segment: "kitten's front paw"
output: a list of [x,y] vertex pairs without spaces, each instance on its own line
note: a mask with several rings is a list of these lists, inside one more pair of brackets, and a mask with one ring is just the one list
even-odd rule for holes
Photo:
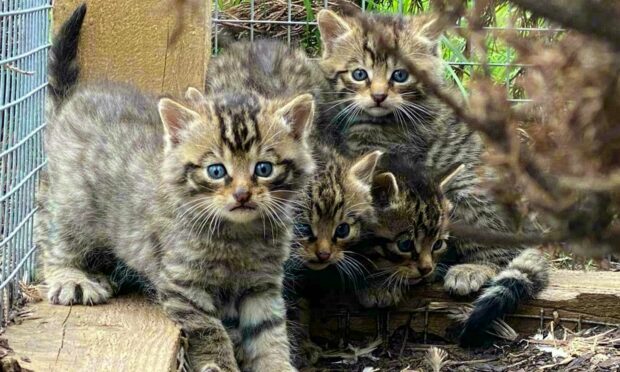
[[304,361],[307,365],[311,366],[317,363],[320,357],[323,352],[323,349],[310,340],[306,338],[303,342],[301,346],[301,351],[305,359]]
[[494,268],[488,266],[476,264],[460,264],[450,268],[444,278],[444,289],[451,294],[461,296],[465,296],[479,291],[484,284],[493,277],[496,273]]
[[370,308],[376,307],[381,308],[393,306],[397,305],[402,299],[403,295],[401,289],[395,289],[389,290],[378,288],[369,288],[362,291],[358,293],[358,299],[360,303],[363,307]]
[[67,305],[76,304],[93,305],[107,302],[112,294],[112,288],[107,277],[100,275],[94,275],[89,278],[83,273],[76,274],[76,272],[74,272],[61,279],[48,279],[49,290],[48,291],[48,298],[50,302],[54,304]]

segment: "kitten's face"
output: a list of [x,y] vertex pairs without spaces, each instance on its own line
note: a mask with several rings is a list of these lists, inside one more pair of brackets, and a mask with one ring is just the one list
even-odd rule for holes
[[191,109],[165,99],[160,102],[160,112],[167,131],[167,148],[164,168],[171,182],[181,196],[181,211],[195,216],[196,229],[211,228],[215,229],[221,219],[242,224],[261,220],[265,224],[284,224],[289,215],[290,201],[304,185],[304,181],[313,171],[314,165],[306,140],[307,132],[312,121],[313,103],[311,95],[302,95],[287,103],[269,101],[253,95],[216,97],[208,100],[197,91],[189,92]]
[[361,157],[351,162],[330,150],[325,157],[325,161],[318,164],[316,173],[308,188],[300,213],[296,221],[296,235],[301,246],[299,250],[298,256],[307,267],[314,270],[321,270],[332,264],[339,264],[343,265],[352,264],[349,255],[355,254],[347,249],[359,241],[362,236],[363,227],[367,224],[374,222],[374,211],[371,194],[371,185],[373,172],[381,153],[377,151]]
[[409,190],[399,189],[394,178],[377,180],[381,177],[389,177],[385,173],[375,177],[375,185],[381,183],[389,188],[385,204],[377,208],[377,218],[378,222],[373,233],[383,241],[382,245],[374,248],[373,261],[377,267],[378,273],[386,278],[386,285],[413,285],[432,275],[438,261],[447,250],[446,241],[448,237],[447,227],[448,223],[448,214],[451,208],[449,202],[443,197],[439,191],[425,194],[423,197]]
[[379,117],[392,114],[403,119],[415,119],[419,102],[424,99],[423,87],[403,65],[394,49],[414,60],[418,66],[434,75],[441,76],[441,61],[437,55],[437,41],[440,34],[434,30],[435,20],[427,16],[407,17],[385,16],[362,14],[355,17],[341,17],[328,10],[324,10],[317,15],[324,49],[321,66],[344,103],[353,112],[362,110],[372,116]]

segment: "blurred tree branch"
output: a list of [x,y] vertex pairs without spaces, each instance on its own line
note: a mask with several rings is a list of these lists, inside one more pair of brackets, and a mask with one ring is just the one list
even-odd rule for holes
[[[515,107],[508,102],[505,87],[496,85],[486,73],[474,75],[470,84],[471,98],[467,106],[431,72],[422,69],[406,56],[399,56],[406,68],[435,96],[444,102],[458,117],[481,135],[489,150],[489,164],[498,170],[500,180],[491,186],[503,204],[527,218],[535,211],[549,232],[544,234],[509,234],[481,231],[456,223],[450,228],[453,235],[489,244],[541,244],[554,241],[571,242],[593,255],[608,251],[620,252],[620,224],[618,217],[620,205],[620,23],[611,15],[620,13],[620,2],[603,0],[596,2],[580,0],[511,0],[536,14],[557,21],[569,29],[561,39],[551,43],[547,40],[523,36],[514,31],[500,31],[494,33],[518,51],[518,61],[529,66],[517,82],[531,100],[527,106]],[[478,22],[484,11],[497,3],[491,0],[480,0],[475,8],[466,12],[463,8],[453,7],[468,19],[469,29],[465,32],[471,40],[481,42],[488,36]],[[440,15],[439,24],[449,30],[454,14]],[[480,43],[478,56],[485,72],[486,61],[484,43]],[[459,4],[460,0],[446,0],[447,3]]]
[[583,33],[594,35],[609,42],[614,46],[616,50],[620,50],[620,2],[616,0],[602,0],[598,1],[588,0],[510,0],[513,3],[537,15],[547,18],[560,24],[565,27],[574,29]]

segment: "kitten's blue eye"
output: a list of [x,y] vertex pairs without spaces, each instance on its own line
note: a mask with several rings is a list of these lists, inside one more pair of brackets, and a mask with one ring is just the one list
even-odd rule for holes
[[414,245],[411,239],[403,239],[398,241],[397,242],[397,246],[399,250],[400,251],[406,253],[413,251]]
[[219,179],[223,178],[227,173],[226,168],[221,164],[214,164],[207,167],[207,173],[209,177],[216,180]]
[[401,83],[405,82],[408,78],[409,77],[409,73],[406,70],[400,69],[393,71],[391,78],[392,80],[396,82]]
[[436,241],[435,242],[432,247],[432,251],[436,251],[440,250],[444,248],[446,244],[445,240],[441,239],[440,239]]
[[294,232],[297,237],[304,238],[309,238],[313,236],[313,234],[311,226],[307,224],[295,224],[294,228]]
[[268,177],[272,174],[273,170],[273,164],[269,162],[258,162],[255,167],[255,175],[259,177]]
[[358,81],[362,81],[367,79],[368,78],[368,74],[367,73],[364,69],[359,69],[359,68],[352,71],[352,76],[354,80]]
[[349,236],[350,230],[350,225],[347,223],[340,223],[342,224],[338,225],[335,231],[335,237],[341,239],[343,239]]

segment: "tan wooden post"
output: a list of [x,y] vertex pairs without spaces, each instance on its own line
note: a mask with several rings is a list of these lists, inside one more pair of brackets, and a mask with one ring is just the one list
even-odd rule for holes
[[[169,35],[175,27],[176,14],[171,5],[175,0],[87,0],[88,9],[81,36],[79,54],[83,80],[99,80],[104,79],[131,83],[146,91],[156,94],[181,94],[189,85],[202,89],[204,81],[206,67],[211,53],[210,26],[211,0],[195,1],[191,14],[186,14],[184,32],[173,46],[168,43]],[[55,31],[83,0],[55,0],[53,18]]]

